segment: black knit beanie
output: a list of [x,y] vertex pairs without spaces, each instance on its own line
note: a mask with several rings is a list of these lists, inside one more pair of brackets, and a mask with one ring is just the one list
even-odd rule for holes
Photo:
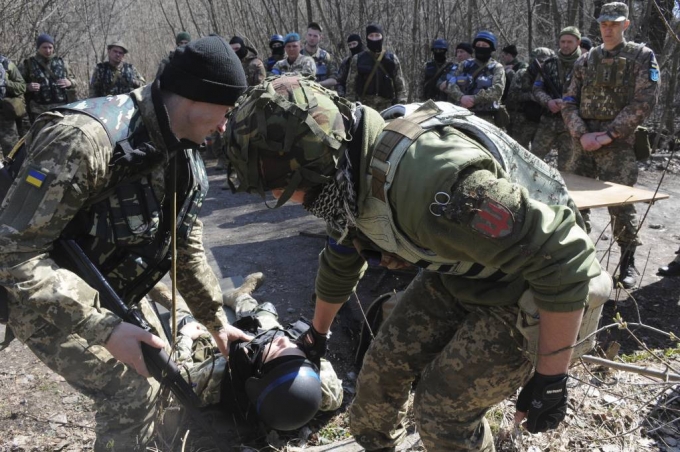
[[176,49],[173,57],[165,67],[160,77],[161,89],[181,96],[194,101],[229,106],[234,105],[239,96],[247,89],[246,77],[239,59],[226,41],[221,36],[208,36],[191,42],[184,46]]
[[366,27],[366,36],[367,36],[372,33],[379,33],[383,35],[384,36],[383,30],[381,26],[377,24],[371,24]]
[[518,51],[515,45],[514,44],[506,46],[502,50],[502,52],[504,52],[508,54],[514,56],[512,57],[517,57],[518,53]]
[[471,44],[466,42],[461,42],[456,46],[456,50],[459,49],[461,49],[471,55],[473,54],[473,48]]

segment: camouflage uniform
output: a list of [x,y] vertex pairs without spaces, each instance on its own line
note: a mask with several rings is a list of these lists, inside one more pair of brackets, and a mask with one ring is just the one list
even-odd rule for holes
[[419,90],[419,100],[424,101],[430,99],[437,101],[447,101],[448,95],[440,90],[439,91],[439,86],[443,80],[442,77],[445,77],[450,71],[455,63],[446,61],[446,62],[440,64],[433,60],[426,63],[421,72],[418,84]]
[[[103,346],[121,319],[100,306],[97,292],[75,274],[59,267],[48,252],[70,223],[75,238],[87,242],[100,227],[78,232],[79,221],[71,222],[73,218],[96,218],[101,227],[106,223],[87,206],[96,196],[113,188],[121,189],[120,178],[126,167],[110,164],[114,150],[109,135],[100,122],[87,115],[66,110],[44,113],[38,120],[27,137],[27,155],[26,160],[0,208],[0,282],[9,292],[9,327],[46,365],[65,378],[68,383],[93,399],[97,415],[95,450],[138,450],[149,441],[152,435],[158,382],[142,377],[129,367],[115,360]],[[194,316],[212,332],[228,324],[222,309],[221,291],[216,278],[207,262],[201,239],[203,225],[197,220],[177,243],[180,271],[177,280],[179,291],[187,295]],[[167,200],[166,173],[169,151],[183,148],[171,132],[168,118],[156,116],[160,94],[150,85],[130,93],[139,107],[139,113],[118,111],[141,130],[159,153],[159,160],[148,167],[147,186],[161,205]],[[102,271],[118,294],[134,290],[125,281],[138,281],[144,273],[133,264]],[[140,308],[150,322],[162,331],[153,315],[142,301]],[[97,239],[94,246],[112,246],[119,251],[125,250],[105,240]],[[108,97],[105,102],[128,102],[129,96]],[[117,191],[104,200],[114,208]],[[78,106],[87,107],[89,101],[83,101]],[[110,256],[101,255],[95,263]],[[116,127],[126,126],[125,120]]]
[[[459,65],[455,75],[455,84],[449,79],[446,89],[449,99],[458,106],[463,95],[470,95],[474,97],[475,104],[470,110],[483,119],[495,124],[495,113],[501,106],[501,99],[505,86],[505,71],[503,66],[492,58],[488,62],[483,63],[475,59],[469,59]],[[483,64],[486,68],[479,72],[475,81],[470,79]]]
[[295,73],[305,75],[316,75],[316,65],[313,58],[300,54],[294,62],[289,62],[287,57],[275,63],[272,73],[276,75],[287,73]]
[[[76,84],[75,80],[71,75],[68,64],[62,58],[55,56],[48,59],[37,53],[36,55],[25,60],[21,69],[21,74],[27,84],[32,83],[39,83],[41,86],[39,92],[28,92],[27,95],[29,119],[33,122],[40,114],[53,108],[67,103],[75,99]],[[67,79],[72,83],[69,88],[61,88],[55,84],[58,80],[63,78]]]
[[[0,62],[5,72],[5,97],[11,97],[13,98],[22,97],[26,89],[26,84],[19,71],[16,65],[5,57],[0,54]],[[17,118],[9,118],[0,112],[0,159],[6,154],[10,152],[19,139],[17,128]]]
[[[635,130],[651,113],[659,96],[658,65],[653,51],[643,45],[624,41],[609,53],[602,45],[592,49],[576,61],[573,71],[571,81],[565,92],[562,114],[566,127],[573,139],[574,161],[573,172],[579,175],[630,186],[637,182],[638,169],[634,152]],[[615,238],[622,248],[631,245],[636,246],[641,243],[637,234],[638,222],[635,205],[609,207]],[[610,131],[618,136],[612,143],[593,152],[587,152],[582,149],[579,138],[587,132]]]
[[[405,85],[400,62],[396,55],[388,51],[378,54],[367,49],[352,57],[349,64],[346,86],[346,98],[352,101],[358,101],[379,111],[397,103],[405,103],[408,96]],[[379,58],[383,58],[371,81],[367,80]],[[368,81],[369,87],[364,85]]]
[[304,47],[301,51],[301,55],[306,55],[314,59],[316,67],[316,71],[315,73],[317,82],[321,82],[336,75],[336,68],[331,54],[325,50],[318,47],[317,50],[314,54],[308,54]]
[[[550,92],[544,80],[544,76],[549,79],[556,90],[561,94],[570,82],[574,63],[560,57],[561,53],[556,56],[548,59],[543,63],[543,76],[539,73],[533,87],[533,93],[535,98],[545,109],[540,121],[540,126],[532,144],[532,152],[543,159],[554,147],[558,152],[558,169],[562,171],[571,171],[574,163],[572,140],[565,126],[561,113],[553,114],[548,108],[548,102],[555,98]],[[580,49],[575,50],[580,56]]]
[[122,62],[119,66],[115,68],[107,62],[101,62],[96,65],[90,81],[89,93],[89,97],[101,97],[111,95],[126,94],[137,88],[143,86],[146,82],[144,78],[131,63]]
[[[191,382],[200,398],[203,406],[214,405],[220,403],[224,374],[227,370],[227,360],[221,355],[209,357],[202,353],[205,347],[212,348],[216,347],[212,336],[206,333],[196,340],[192,340],[190,336],[178,335],[177,354],[177,361],[186,380]],[[259,309],[260,305],[250,294],[245,294],[236,298],[229,308],[233,310],[237,319],[254,313],[261,325],[259,332],[275,329],[283,329],[278,320],[278,315],[269,308]],[[343,398],[342,382],[337,376],[331,364],[327,360],[322,359],[320,372],[322,391],[321,411],[334,411],[341,406]],[[184,317],[182,314],[190,315],[187,309],[180,305],[178,309],[177,320],[181,323]]]
[[249,86],[253,86],[262,82],[266,76],[266,71],[263,62],[258,56],[256,50],[250,47],[246,47],[248,51],[247,55],[241,60],[244,72],[245,72],[247,81]]
[[[531,74],[527,70],[527,68],[520,68],[513,76],[511,85],[510,85],[507,98],[507,107],[510,113],[510,123],[508,126],[508,134],[526,149],[529,149],[531,143],[538,128],[538,123],[535,112],[535,103],[531,91],[533,82]],[[538,106],[538,116],[540,119],[540,106]],[[531,114],[527,109],[532,109]]]

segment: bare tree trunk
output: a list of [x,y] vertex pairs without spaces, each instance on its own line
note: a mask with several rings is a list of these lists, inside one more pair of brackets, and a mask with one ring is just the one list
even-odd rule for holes
[[158,3],[163,14],[164,18],[170,29],[173,35],[177,35],[174,27],[172,23],[169,19],[166,12],[164,7],[163,6],[163,0],[158,0]]
[[203,34],[201,28],[196,20],[195,16],[194,15],[193,10],[189,2],[189,0],[186,0],[188,11],[189,9],[190,16],[193,24],[199,36]]
[[531,0],[526,0],[527,5],[528,27],[528,36],[527,41],[528,45],[527,48],[530,53],[533,49],[533,6]]
[[175,4],[177,13],[180,23],[180,24],[182,30],[186,30],[186,28],[183,21],[181,12],[178,0],[175,0]]
[[[416,55],[418,46],[418,39],[417,39],[420,20],[418,15],[420,3],[420,0],[415,0],[413,3],[412,32],[412,40],[411,47],[412,55]],[[411,66],[410,77],[413,82],[410,86],[408,97],[408,102],[413,102],[415,99],[415,95],[414,91],[417,91],[418,87],[415,87],[415,82],[418,78],[417,73],[418,66],[415,58],[410,58],[409,63]]]
[[[593,0],[594,9],[593,12],[593,17],[595,18],[599,17],[603,5],[605,0]],[[599,25],[597,21],[592,21],[590,25],[589,36],[594,38],[600,36],[599,29]]]
[[307,19],[307,23],[308,23],[314,20],[313,17],[312,3],[311,0],[306,0],[306,7]]

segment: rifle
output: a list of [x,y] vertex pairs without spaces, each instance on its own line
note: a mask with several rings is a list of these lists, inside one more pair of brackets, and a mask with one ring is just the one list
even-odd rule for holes
[[[74,272],[98,292],[101,305],[127,322],[148,331],[152,331],[150,326],[139,312],[127,306],[111,286],[99,270],[90,260],[77,243],[71,239],[60,239],[54,242],[54,252],[51,257],[61,266]],[[158,349],[142,342],[140,343],[145,362],[150,373],[161,385],[167,386],[179,402],[201,426],[207,425],[203,420],[203,415],[199,408],[201,401],[190,385],[182,376],[176,364],[162,348]]]
[[540,74],[542,78],[549,95],[554,99],[562,99],[562,92],[558,89],[550,78],[545,75],[542,64],[536,58],[532,64],[536,65]]

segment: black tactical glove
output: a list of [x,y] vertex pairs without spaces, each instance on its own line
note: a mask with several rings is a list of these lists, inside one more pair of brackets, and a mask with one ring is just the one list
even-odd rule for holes
[[542,432],[556,428],[566,415],[567,407],[567,388],[566,384],[568,376],[564,374],[549,376],[543,375],[536,372],[523,388],[518,397],[516,405],[517,410],[521,412],[528,412],[525,427],[529,432],[534,433]]
[[161,153],[150,143],[142,143],[138,148],[134,148],[126,141],[121,142],[115,147],[111,161],[111,165],[131,166],[146,165],[152,165],[160,161]]
[[310,322],[309,330],[297,339],[297,344],[311,362],[315,364],[320,371],[320,359],[325,356],[327,349],[328,335],[324,334],[318,332]]

